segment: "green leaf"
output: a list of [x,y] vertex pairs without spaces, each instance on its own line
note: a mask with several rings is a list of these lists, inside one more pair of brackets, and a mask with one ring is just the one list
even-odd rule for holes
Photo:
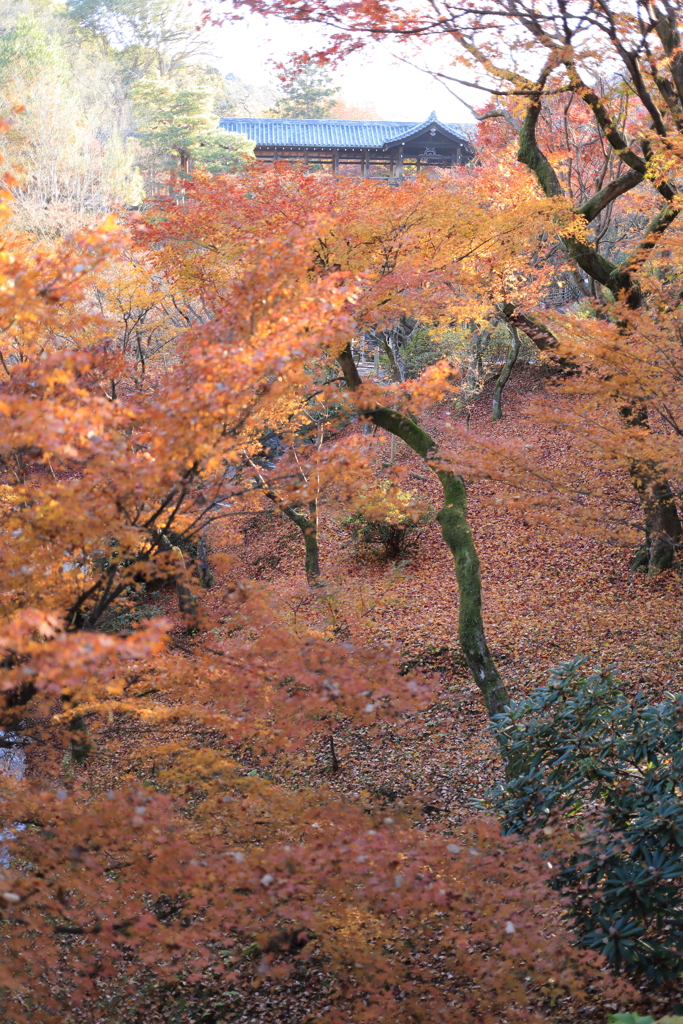
[[633,1013],[620,1013],[616,1014],[608,1015],[608,1024],[655,1024],[654,1018],[650,1016],[641,1017]]

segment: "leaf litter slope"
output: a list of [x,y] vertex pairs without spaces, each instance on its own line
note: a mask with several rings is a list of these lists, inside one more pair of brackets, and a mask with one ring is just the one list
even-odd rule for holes
[[[253,747],[238,754],[245,772],[265,773],[297,789],[319,782],[359,799],[370,815],[388,815],[406,808],[419,829],[458,835],[475,799],[501,774],[479,697],[456,646],[457,593],[451,559],[434,522],[428,526],[412,553],[399,565],[358,555],[338,521],[338,512],[322,505],[321,563],[333,600],[312,596],[304,578],[302,538],[285,519],[264,507],[259,515],[245,514],[243,541],[237,545],[235,528],[214,542],[234,559],[230,572],[216,572],[217,584],[204,598],[215,629],[188,639],[177,632],[184,659],[228,630],[233,607],[227,594],[236,575],[276,592],[278,601],[289,609],[293,624],[302,615],[358,647],[396,646],[406,667],[421,666],[439,679],[435,697],[427,708],[385,723],[337,720],[333,725],[341,770],[330,773],[329,722],[299,750],[266,762]],[[615,663],[628,688],[647,690],[655,698],[675,683],[683,660],[680,631],[675,628],[673,611],[681,586],[674,572],[651,578],[629,572],[631,550],[615,538],[587,535],[581,524],[539,525],[538,511],[517,507],[493,481],[472,479],[469,485],[469,514],[482,564],[486,623],[492,651],[514,696],[520,696],[545,679],[549,666],[583,652],[591,662]],[[136,779],[150,781],[184,749],[221,748],[223,736],[181,717],[160,723],[123,715],[103,729],[97,758],[77,771],[97,789]],[[485,388],[471,415],[470,435],[479,442],[505,440],[532,447],[543,464],[599,478],[594,488],[628,495],[628,483],[586,464],[580,449],[569,435],[523,416],[532,398],[557,385],[536,367],[521,367],[507,389],[504,421],[490,423],[490,385]],[[324,1004],[323,971],[280,984],[277,978],[262,979],[245,1001],[241,996],[225,1019],[280,1021],[284,1012],[314,1013]],[[397,443],[394,454],[398,472],[436,505],[439,491],[411,451]],[[428,415],[427,429],[457,452],[466,435],[448,430],[449,418],[458,419],[452,403],[442,403]],[[378,464],[390,461],[390,439],[379,432],[367,442],[375,447]],[[153,596],[159,610],[172,613],[174,596],[170,591]],[[149,683],[143,678],[129,693],[145,695]],[[180,1013],[179,1019],[191,1019],[192,999]],[[244,983],[257,968],[242,965]],[[149,693],[150,704],[166,699]],[[150,997],[150,1019],[157,1017]],[[157,752],[149,758],[150,740]],[[347,429],[359,433],[357,422]]]
[[[674,682],[682,666],[683,643],[672,617],[682,586],[673,572],[651,578],[628,571],[633,551],[619,534],[619,523],[610,528],[614,495],[638,519],[637,505],[625,477],[590,464],[569,434],[523,417],[529,399],[557,386],[536,366],[522,367],[507,387],[505,420],[490,423],[490,385],[485,388],[472,413],[470,431],[476,442],[505,441],[532,452],[541,466],[583,477],[587,494],[603,491],[604,501],[593,502],[593,518],[604,516],[606,537],[597,536],[581,522],[558,518],[555,524],[539,518],[538,508],[524,509],[524,498],[513,502],[508,492],[489,480],[468,480],[468,517],[474,532],[482,566],[485,616],[490,646],[516,696],[545,679],[549,667],[582,653],[592,662],[616,664],[626,683],[659,694]],[[322,506],[321,539],[322,574],[354,585],[361,610],[354,620],[365,641],[395,643],[406,659],[431,659],[448,649],[454,674],[470,689],[457,652],[453,626],[457,615],[457,593],[450,554],[441,540],[438,524],[431,522],[404,566],[358,556],[334,516]],[[247,530],[240,560],[244,576],[263,579],[294,601],[304,580],[301,538],[288,524],[268,516],[268,528]],[[408,485],[427,494],[437,508],[439,487],[415,455],[397,441],[395,462],[409,471]],[[425,423],[431,434],[454,449],[457,464],[459,436],[443,428],[454,407],[445,403],[432,411]],[[372,438],[378,462],[389,462],[390,437],[380,432]]]
[[[630,572],[633,536],[609,525],[615,496],[637,520],[637,509],[626,478],[591,464],[569,434],[526,416],[530,401],[557,387],[557,380],[534,365],[521,367],[508,385],[504,420],[490,422],[490,384],[485,387],[471,415],[469,436],[479,443],[504,441],[533,455],[541,467],[582,478],[586,494],[602,492],[592,503],[593,521],[605,521],[604,537],[581,521],[549,517],[489,480],[469,479],[468,511],[482,565],[485,618],[490,647],[513,695],[518,698],[544,682],[551,666],[582,653],[593,664],[615,664],[628,689],[647,691],[655,699],[674,685],[683,664],[683,642],[673,619],[682,584],[673,572],[651,578]],[[360,646],[390,645],[398,649],[406,667],[419,666],[439,676],[437,701],[411,718],[409,729],[367,728],[360,722],[338,729],[336,741],[343,771],[330,784],[380,801],[417,793],[430,814],[458,819],[473,797],[480,797],[499,771],[479,693],[470,679],[456,642],[457,589],[450,555],[435,522],[430,523],[407,558],[398,564],[359,554],[340,525],[338,513],[321,504],[321,567],[335,600],[312,596],[305,583],[302,536],[286,520],[264,507],[261,514],[245,518],[244,544],[238,549],[240,574],[277,590],[278,599],[291,610],[291,619],[320,616],[328,627]],[[406,483],[438,506],[439,485],[410,450],[398,441],[394,460]],[[452,403],[442,403],[428,415],[426,425],[432,435],[455,451],[464,446],[462,424],[449,431],[449,419],[460,420]],[[325,729],[303,759],[301,782],[313,766],[326,773],[330,759]],[[390,462],[391,439],[380,431],[368,439],[378,463]],[[220,602],[220,587],[211,599]]]

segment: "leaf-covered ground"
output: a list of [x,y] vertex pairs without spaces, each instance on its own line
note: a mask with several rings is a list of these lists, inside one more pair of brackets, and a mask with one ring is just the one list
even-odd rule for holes
[[[570,522],[559,522],[556,529],[540,526],[533,516],[497,503],[495,484],[471,482],[468,491],[468,512],[481,560],[487,632],[491,649],[511,690],[518,695],[545,678],[548,667],[581,653],[594,662],[616,664],[626,683],[659,693],[674,683],[680,672],[683,648],[676,612],[682,581],[674,572],[652,578],[628,571],[634,550],[613,541],[588,538]],[[355,619],[365,636],[397,645],[408,658],[450,649],[457,662],[457,591],[451,557],[434,522],[427,529],[404,567],[359,555],[349,539],[323,507],[321,534],[322,575],[355,589]],[[484,390],[474,409],[469,429],[482,439],[503,437],[536,450],[542,462],[558,466],[572,461],[572,439],[522,417],[528,394],[556,386],[553,381],[532,367],[524,367],[506,389],[505,419],[497,424],[490,423],[490,386]],[[267,512],[259,529],[247,529],[242,559],[245,573],[273,583],[293,602],[304,580],[301,538],[289,522]],[[438,506],[439,483],[428,477],[417,457],[398,441],[395,460],[414,469],[415,486]],[[449,436],[441,427],[444,409],[440,407],[426,422],[434,437]],[[386,434],[371,439],[386,461],[391,445]],[[622,479],[622,495],[631,496],[628,480]]]
[[[407,558],[398,564],[358,551],[339,524],[336,511],[322,507],[320,537],[324,586],[313,595],[305,582],[301,536],[289,521],[266,507],[236,523],[242,540],[235,546],[235,521],[231,523],[230,548],[239,574],[277,592],[278,601],[293,617],[309,616],[359,646],[389,643],[397,647],[406,666],[419,665],[438,676],[437,696],[431,705],[399,722],[372,728],[354,720],[335,732],[339,771],[332,773],[328,732],[314,738],[299,755],[268,770],[293,785],[326,784],[360,798],[371,812],[409,806],[417,827],[457,833],[473,804],[501,774],[479,693],[469,677],[456,643],[457,593],[452,561],[435,522],[428,525]],[[591,663],[615,664],[627,688],[646,690],[653,700],[680,685],[683,648],[678,612],[682,579],[673,571],[651,578],[628,571],[633,551],[611,538],[586,537],[584,530],[568,521],[553,528],[498,499],[494,484],[470,482],[469,514],[482,564],[486,627],[491,650],[513,696],[522,696],[545,680],[550,666],[583,653]],[[303,1023],[324,1008],[327,981],[323,965],[313,964],[285,982],[258,978],[247,956],[242,967],[243,980],[213,1016],[199,1016],[207,1010],[205,998],[179,986],[163,1012],[155,989],[138,992],[138,1005],[148,1020]],[[557,385],[554,380],[533,367],[520,367],[507,388],[503,422],[490,423],[490,384],[473,407],[469,430],[476,438],[511,439],[518,445],[532,446],[547,464],[562,466],[582,459],[581,471],[589,478],[592,470],[570,438],[522,415],[529,398]],[[85,771],[98,786],[132,777],[144,779],[153,767],[140,761],[142,727],[129,717],[103,733],[101,751]],[[399,443],[394,458],[437,507],[438,487],[412,454]],[[181,725],[170,727],[165,738],[191,747],[196,743],[220,745],[220,738]],[[221,574],[205,599],[218,621],[226,605],[226,579]],[[444,426],[454,407],[445,405],[433,411],[428,426],[434,435],[450,436]],[[671,1007],[678,997],[669,991],[657,997],[644,991],[642,1009]],[[390,438],[376,434],[367,442],[377,447],[378,461],[390,461]],[[167,613],[173,610],[173,594],[163,592],[150,599]],[[186,658],[205,637],[178,639]],[[602,1003],[581,1017],[603,1021],[608,1008]],[[631,501],[627,479],[610,481]],[[258,761],[245,757],[245,771],[259,769]],[[573,1020],[569,1006],[553,1020]]]
[[[615,665],[627,688],[643,690],[655,700],[679,684],[683,662],[683,638],[678,613],[682,581],[674,570],[652,578],[630,571],[633,548],[612,539],[596,539],[571,522],[543,526],[534,515],[498,502],[495,484],[472,481],[468,493],[468,511],[481,561],[487,634],[492,653],[513,697],[520,697],[544,681],[551,666],[583,654],[591,664]],[[500,768],[487,734],[482,702],[457,647],[457,589],[452,559],[435,522],[429,524],[404,562],[397,564],[358,551],[333,514],[322,508],[320,537],[322,570],[336,597],[333,613],[355,643],[396,645],[407,665],[419,664],[439,674],[442,688],[436,704],[418,716],[419,729],[398,742],[390,735],[365,745],[362,728],[353,728],[340,755],[343,765],[339,785],[400,793],[420,788],[443,813],[457,815],[464,802],[480,795]],[[311,613],[325,600],[309,598],[303,570],[303,545],[297,529],[267,508],[247,523],[240,557],[244,574],[277,588],[281,601],[290,603],[293,615]],[[490,421],[490,384],[477,401],[470,420],[470,433],[480,438],[509,439],[518,445],[533,446],[543,461],[559,466],[583,455],[574,452],[571,438],[523,416],[529,397],[556,386],[556,380],[534,367],[521,367],[505,392],[505,418],[495,425]],[[438,507],[439,485],[400,441],[394,457],[415,475],[408,479]],[[427,424],[433,436],[451,436],[441,428],[449,405],[434,410]],[[390,459],[389,436],[375,435],[368,443],[375,444],[381,461]],[[626,477],[611,482],[638,512]],[[321,770],[330,758],[322,746],[315,760]],[[590,477],[591,466],[581,468]],[[606,507],[606,534],[610,532]]]

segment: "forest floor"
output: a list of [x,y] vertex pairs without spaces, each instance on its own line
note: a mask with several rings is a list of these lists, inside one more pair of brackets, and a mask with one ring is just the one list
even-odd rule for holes
[[[335,602],[311,594],[304,577],[302,537],[292,523],[266,507],[230,529],[231,552],[238,574],[277,591],[279,603],[293,615],[318,614],[334,618],[356,646],[392,643],[406,665],[419,665],[438,676],[436,695],[429,707],[410,716],[410,729],[387,726],[371,731],[353,722],[336,734],[340,771],[331,773],[327,736],[314,743],[286,775],[288,785],[323,783],[372,805],[387,807],[407,799],[422,810],[415,823],[421,828],[457,829],[475,801],[502,775],[479,693],[468,674],[457,645],[457,591],[452,559],[435,522],[426,526],[408,557],[398,564],[357,551],[333,510],[321,509],[320,541],[323,579],[335,589]],[[482,566],[486,630],[491,651],[512,696],[518,699],[545,681],[552,666],[583,654],[591,665],[614,665],[627,690],[647,692],[654,702],[680,686],[683,667],[683,637],[678,610],[683,582],[674,570],[652,578],[628,571],[633,551],[613,538],[593,538],[566,522],[560,530],[542,525],[519,509],[497,501],[493,484],[473,481],[468,488],[468,512]],[[504,420],[491,423],[491,385],[486,387],[473,408],[469,428],[479,438],[514,437],[554,466],[583,458],[567,436],[523,416],[529,399],[557,383],[534,365],[517,369],[505,392]],[[321,1006],[319,985],[305,976],[296,989],[265,981],[222,1020],[243,1024],[288,1024],[313,1018]],[[114,757],[97,759],[99,779],[139,775],[134,728],[130,723]],[[425,480],[424,466],[399,442],[394,456],[437,506],[438,482]],[[219,574],[205,601],[215,621],[220,621],[226,599],[225,579]],[[643,989],[643,1006],[669,1008],[683,997],[671,988],[657,997]],[[196,1021],[191,999],[183,1010],[162,1019],[150,1004],[147,1020]],[[390,459],[390,440],[380,433],[369,440],[383,462]],[[440,406],[427,417],[426,427],[439,436],[447,410]],[[152,597],[162,612],[172,612],[172,593]],[[607,1008],[598,1005],[581,1020],[605,1021]],[[183,643],[192,645],[204,642],[201,635]]]
[[[485,627],[491,652],[512,697],[519,699],[547,680],[551,667],[582,655],[589,666],[614,667],[628,692],[643,691],[655,702],[680,684],[683,667],[683,632],[678,615],[683,579],[675,570],[653,577],[629,571],[634,549],[615,539],[592,539],[568,522],[555,529],[538,522],[532,514],[496,501],[495,484],[474,481],[468,483],[468,516],[481,562]],[[400,651],[404,665],[419,665],[439,675],[440,687],[436,702],[419,715],[423,726],[397,745],[392,738],[370,750],[361,729],[350,729],[340,756],[343,770],[332,784],[348,790],[384,788],[398,794],[418,791],[445,815],[458,815],[486,790],[501,770],[489,735],[482,699],[467,670],[457,642],[458,597],[453,562],[436,522],[429,523],[406,558],[398,563],[360,553],[333,513],[321,508],[320,540],[322,576],[336,586],[334,615],[353,643],[373,646],[387,642]],[[277,588],[279,602],[290,605],[293,615],[310,612],[312,604],[303,569],[303,545],[299,531],[285,518],[268,509],[246,522],[239,559],[244,576]],[[529,398],[557,384],[537,366],[521,366],[505,391],[505,419],[491,423],[491,382],[481,394],[472,411],[469,430],[479,438],[513,437],[556,466],[583,457],[572,449],[572,439],[523,416]],[[438,508],[440,487],[435,477],[428,478],[418,457],[399,441],[394,460],[419,481],[415,486]],[[425,426],[438,440],[443,434],[444,406],[426,416]],[[390,459],[390,438],[381,432],[369,441],[378,447],[378,462]],[[322,769],[329,754],[322,747],[317,758]],[[621,481],[629,501],[631,484]]]

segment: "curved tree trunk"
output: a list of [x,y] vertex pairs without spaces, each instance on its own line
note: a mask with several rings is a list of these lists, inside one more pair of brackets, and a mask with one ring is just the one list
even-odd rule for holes
[[512,339],[512,344],[507,358],[502,371],[495,386],[493,396],[493,402],[492,419],[495,421],[502,419],[502,396],[504,388],[510,378],[512,370],[518,358],[520,347],[520,339],[518,331],[514,324],[508,324]]
[[[406,416],[388,408],[377,407],[365,411],[365,415],[377,425],[400,438],[427,462],[436,473],[443,488],[444,504],[437,516],[444,540],[453,555],[459,592],[458,636],[461,649],[471,673],[483,696],[489,716],[499,714],[511,701],[496,667],[488,647],[483,624],[480,565],[471,531],[467,521],[466,488],[461,476],[438,467],[438,446],[428,433]],[[352,357],[349,345],[338,357],[349,390],[356,390],[362,382]]]
[[303,535],[305,547],[305,570],[308,583],[316,583],[320,575],[319,551],[317,521],[317,502],[312,500],[309,504],[309,516],[307,517],[291,507],[283,511],[299,527]]
[[483,696],[490,717],[503,712],[504,708],[510,703],[510,698],[495,665],[487,644],[483,623],[480,564],[466,515],[466,489],[462,477],[442,471],[437,471],[444,493],[444,505],[436,517],[440,524],[443,538],[453,555],[459,592],[459,615],[458,632],[460,645],[471,673]]
[[405,364],[400,349],[399,340],[396,329],[388,331],[380,331],[372,333],[372,337],[380,343],[388,360],[393,380],[398,383],[403,383],[406,379],[406,373]]
[[269,498],[277,504],[280,509],[301,531],[305,546],[305,569],[307,580],[310,584],[317,582],[320,576],[319,550],[317,520],[317,501],[309,501],[309,516],[307,516],[298,509],[283,502],[272,490],[268,489],[266,493]]
[[[655,185],[666,202],[648,225],[640,242],[626,259],[617,263],[602,256],[595,246],[572,236],[560,236],[562,244],[581,270],[591,279],[611,291],[616,300],[622,293],[630,309],[640,308],[646,301],[638,276],[638,270],[658,240],[679,215],[681,205],[674,202],[675,188],[666,180]],[[630,466],[630,474],[643,509],[646,538],[645,546],[637,555],[632,568],[647,564],[649,570],[655,572],[671,567],[681,538],[682,528],[672,490],[662,468],[650,461],[646,466],[638,462]],[[564,194],[556,173],[538,145],[536,130],[541,111],[541,99],[548,71],[544,70],[539,81],[539,90],[530,100],[524,120],[520,128],[518,159],[534,173],[546,196],[551,197]],[[627,153],[631,169],[607,185],[574,212],[590,223],[613,200],[641,182],[647,173],[647,162],[628,149],[625,139],[612,129],[614,138],[605,133],[610,145],[623,156]],[[627,424],[649,428],[647,408],[634,410],[624,406],[620,412]],[[583,99],[592,109],[599,124],[604,113],[599,98],[577,82]],[[527,331],[532,340],[537,340],[535,334]]]

